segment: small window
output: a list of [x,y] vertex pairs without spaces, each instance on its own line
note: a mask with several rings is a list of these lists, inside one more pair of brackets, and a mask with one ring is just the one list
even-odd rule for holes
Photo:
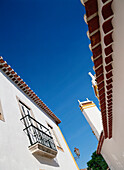
[[32,117],[32,119],[30,119],[30,123],[31,123],[36,126],[37,126],[36,122],[32,120],[35,119],[34,115],[31,109],[26,105],[25,106],[25,102],[24,104],[20,99],[16,98],[18,99],[19,106],[21,113],[23,119],[25,116],[26,121],[22,120],[25,122],[23,122],[26,126],[26,123],[28,123],[27,119],[30,117]]
[[30,115],[30,110],[25,104],[20,101],[19,102],[19,103],[21,111],[22,117],[27,116],[25,115]]
[[1,102],[0,103],[0,120],[5,121],[4,119],[2,107]]
[[61,145],[55,132],[52,126],[48,124],[49,129],[54,141],[57,148],[63,151],[63,149]]
[[30,108],[18,98],[17,97],[19,105],[19,106],[22,116],[23,117],[27,115],[32,116],[34,118],[35,118],[33,113],[31,109],[32,108]]

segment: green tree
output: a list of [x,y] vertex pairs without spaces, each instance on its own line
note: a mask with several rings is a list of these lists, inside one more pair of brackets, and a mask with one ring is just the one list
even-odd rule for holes
[[103,157],[101,156],[103,155],[97,155],[96,152],[96,150],[92,155],[91,157],[93,158],[88,162],[87,161],[88,170],[92,169],[93,170],[107,170],[108,166]]

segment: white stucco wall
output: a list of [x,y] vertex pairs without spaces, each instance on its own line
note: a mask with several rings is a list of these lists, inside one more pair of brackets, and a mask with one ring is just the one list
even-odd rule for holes
[[103,129],[101,117],[101,113],[100,112],[96,106],[88,108],[87,108],[83,110],[83,113],[86,119],[94,132],[96,137],[97,137],[98,141],[101,133],[101,132]]
[[[28,99],[24,93],[23,93],[0,71],[0,99],[2,106],[5,122],[4,122],[0,120],[0,170],[41,170],[75,170],[79,169],[77,168],[73,159],[70,153],[60,132],[57,126],[51,118],[42,111],[34,104],[32,102],[29,98]],[[29,141],[27,135],[23,132],[24,126],[22,122],[20,121],[21,115],[19,107],[16,96],[18,96],[27,106],[31,108],[36,119],[37,120],[42,124],[47,127],[47,122],[52,126],[55,132],[64,151],[65,152],[58,150],[57,158],[51,159],[41,157],[37,157],[37,158],[32,155],[28,148],[29,144]]]
[[[112,2],[112,7],[114,14],[114,16],[112,22],[114,28],[112,36],[113,36],[113,41],[114,41],[112,45],[113,49],[112,58],[113,56],[113,130],[112,139],[106,139],[103,144],[102,150],[101,152],[102,154],[109,166],[111,170],[124,170],[124,113],[123,115],[124,109],[123,110],[124,104],[124,89],[123,91],[124,85],[124,36],[124,1],[122,0],[116,0]],[[102,1],[99,0],[99,12],[100,14],[101,10],[103,4]],[[102,37],[100,38],[103,38],[102,23],[101,25],[101,29],[100,29]],[[104,22],[101,14],[100,17],[100,23]],[[106,47],[105,46],[102,39],[102,48]],[[102,56],[105,57],[104,50]]]

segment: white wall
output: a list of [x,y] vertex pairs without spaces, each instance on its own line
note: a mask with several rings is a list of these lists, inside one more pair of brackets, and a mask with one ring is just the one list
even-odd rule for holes
[[[73,159],[69,151],[59,130],[57,126],[51,118],[40,110],[36,105],[32,103],[33,102],[24,95],[9,79],[5,77],[1,71],[0,72],[0,98],[2,106],[5,122],[1,121],[0,122],[0,170],[37,170],[41,169],[46,170],[74,170],[78,169],[75,164]],[[24,126],[20,120],[21,116],[20,110],[19,107],[16,96],[18,96],[25,104],[31,108],[36,119],[37,120],[41,123],[47,127],[47,122],[53,127],[56,133],[64,152],[58,150],[58,153],[55,159],[51,159],[40,157],[34,157],[29,150],[28,147],[30,145],[29,142],[27,135],[23,132]]]
[[[113,59],[113,130],[112,128],[113,134],[112,139],[106,139],[103,144],[102,151],[103,152],[101,152],[105,159],[108,163],[111,169],[116,170],[124,170],[124,0],[117,0],[113,1],[112,6],[114,12],[114,16],[112,21],[114,29],[113,32],[113,39],[114,41],[112,47],[113,45],[113,55],[112,53]],[[99,4],[99,11],[101,10],[100,6],[102,2],[98,0]],[[102,16],[100,16],[100,21],[103,22]],[[104,44],[101,45],[104,46]]]
[[99,141],[99,139],[101,132],[103,129],[101,117],[101,113],[100,112],[96,106],[92,107],[90,107],[83,110],[83,113],[85,117],[92,129],[95,134],[96,137]]

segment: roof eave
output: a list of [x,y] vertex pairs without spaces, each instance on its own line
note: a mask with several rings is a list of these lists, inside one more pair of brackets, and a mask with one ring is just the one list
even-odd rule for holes
[[[105,138],[109,137],[110,139],[112,136],[112,92],[113,94],[112,87],[113,89],[112,82],[112,75],[113,77],[112,70],[112,51],[113,53],[112,45],[113,41],[112,36],[113,26],[111,21],[113,17],[113,12],[111,7],[112,1],[108,0],[102,0],[102,2],[100,2],[102,7],[101,8],[99,7],[98,9],[99,4],[97,0],[88,0],[83,2],[86,10],[86,22],[88,25],[89,32],[88,35],[91,41],[91,50],[93,54],[94,70],[96,73],[96,78],[99,96],[99,100],[101,111],[103,126],[104,134]],[[102,17],[103,23],[101,21],[99,15],[103,16]],[[102,34],[101,36],[101,32],[102,30]],[[104,44],[104,46],[101,45]]]
[[0,56],[0,68],[7,76],[8,77],[24,92],[39,108],[45,111],[45,113],[47,113],[56,123],[57,124],[61,123],[61,121],[44,103],[33,91],[20,77],[11,67],[11,66],[7,64],[7,62],[3,60],[2,56]]

